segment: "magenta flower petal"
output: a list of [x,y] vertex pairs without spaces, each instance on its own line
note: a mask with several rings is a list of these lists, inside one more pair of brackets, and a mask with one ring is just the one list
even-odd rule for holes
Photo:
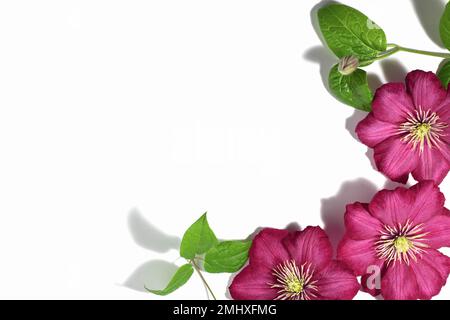
[[[450,148],[440,148],[439,151],[444,159],[446,160],[448,166],[450,166]],[[447,139],[448,140],[442,139],[446,141],[445,142],[445,144],[450,145],[450,137]],[[450,130],[447,131],[449,132],[445,134],[448,134],[450,136],[450,132]]]
[[376,119],[394,124],[398,124],[402,123],[407,115],[414,111],[414,105],[412,99],[407,93],[405,85],[401,83],[388,83],[377,89],[372,105],[373,114]]
[[232,298],[236,300],[272,300],[276,298],[278,290],[269,286],[268,283],[274,283],[275,279],[271,273],[266,272],[265,268],[258,268],[258,266],[248,265],[238,274],[237,274],[229,288],[229,291]]
[[409,214],[408,210],[411,206],[411,202],[413,201],[412,196],[405,188],[397,188],[394,190],[382,190],[375,195],[369,205],[369,210],[372,214],[375,217],[385,225],[391,225],[404,224],[409,218]]
[[[330,295],[331,280],[321,279],[325,276],[333,276],[340,286],[334,285],[334,294],[338,297],[352,298],[356,292],[353,287],[357,279],[351,271],[342,267],[332,268],[323,273],[332,262],[331,244],[323,230],[318,227],[308,227],[303,231],[291,232],[273,229],[263,229],[254,239],[250,252],[249,264],[234,278],[229,288],[230,293],[233,299],[263,299],[286,300],[302,300],[321,299]],[[323,284],[323,297],[321,287],[319,283]]]
[[418,153],[414,152],[410,145],[401,141],[398,137],[391,137],[374,147],[374,158],[377,168],[393,181],[402,183],[406,183],[408,174],[416,168],[418,163]]
[[[381,293],[385,299],[428,299],[437,294],[445,283],[450,271],[450,258],[437,251],[438,248],[450,246],[450,211],[444,207],[445,198],[433,181],[423,181],[408,189],[399,187],[394,190],[382,190],[376,194],[368,206],[368,213],[365,206],[356,204],[348,206],[346,217],[346,232],[338,248],[338,258],[347,264],[357,275],[362,275],[361,282],[363,290],[374,295]],[[381,276],[381,288],[373,286],[374,272]],[[378,219],[378,223],[369,218]]]
[[426,110],[430,108],[432,109],[442,103],[446,97],[447,93],[442,86],[441,83],[435,74],[431,72],[425,72],[420,70],[416,70],[409,73],[406,78],[406,84],[408,91],[411,95],[413,99],[415,106],[419,106]]
[[418,286],[419,292],[415,298],[424,299],[428,300],[439,293],[441,289],[445,284],[447,278],[448,272],[445,276],[437,270],[442,268],[444,266],[438,266],[437,269],[433,266],[440,263],[440,260],[435,261],[431,260],[429,255],[425,254],[422,258],[420,262],[411,262],[411,268],[415,275]]
[[404,263],[397,263],[387,268],[386,272],[382,278],[381,285],[381,292],[385,300],[408,300],[417,299],[419,290],[416,277],[413,271],[409,266]]
[[413,200],[409,209],[409,220],[417,224],[423,223],[427,221],[433,217],[441,214],[445,203],[445,198],[444,194],[440,191],[439,187],[432,181],[424,181],[413,186],[408,190],[406,191]]
[[342,263],[337,261],[332,261],[322,272],[319,279],[316,284],[319,292],[319,298],[325,300],[352,300],[357,293],[360,287],[353,272]]
[[428,232],[427,240],[426,244],[432,248],[437,249],[444,247],[450,247],[450,216],[446,215],[438,215],[429,220],[426,224],[424,228],[425,232]]
[[372,215],[387,225],[393,225],[404,224],[408,221],[419,224],[427,220],[436,215],[440,214],[444,205],[445,198],[436,185],[431,181],[425,181],[408,189],[400,187],[393,190],[382,190],[376,194],[369,205],[369,209]]
[[280,230],[276,229],[266,228],[261,231],[257,234],[253,240],[252,246],[249,252],[249,257],[250,263],[270,269],[281,263],[290,259],[290,257],[285,247],[283,246],[282,241],[289,233],[287,230]]
[[450,258],[440,252],[436,250],[429,250],[426,255],[423,256],[425,260],[435,268],[443,279],[447,279],[448,276],[450,272]]
[[354,271],[356,275],[362,275],[367,273],[367,268],[372,265],[377,265],[378,261],[374,249],[374,239],[358,240],[354,240],[350,238],[347,234],[341,241],[338,247],[337,258],[339,261],[343,261],[347,265]]
[[329,264],[333,256],[332,247],[327,235],[320,227],[308,227],[302,231],[296,232],[285,239],[284,243],[291,257],[295,260],[298,265],[302,265],[305,263],[309,263],[314,264],[315,272],[319,272]]
[[450,216],[450,210],[446,209],[448,208],[443,208],[442,214],[445,215]]
[[[447,91],[447,93],[446,97],[442,102],[441,104],[433,108],[434,111],[438,114],[439,114],[440,118],[447,123],[449,123],[450,117],[450,91]],[[448,141],[450,138],[448,134],[450,131],[450,127],[447,126],[445,129],[445,134],[443,137],[443,139]]]
[[[421,161],[418,162],[418,165],[412,172],[413,177],[418,181],[428,180],[432,180],[439,184],[441,183],[446,176],[450,168],[449,162],[447,160],[444,156],[442,152],[437,149],[432,149],[426,148],[421,155]],[[443,150],[448,153],[449,150]]]
[[353,204],[347,205],[346,210],[345,216],[344,216],[347,233],[352,239],[358,240],[367,239],[375,237],[379,235],[379,231],[382,227],[382,223],[371,215],[363,204],[359,203],[355,203]]
[[374,159],[378,170],[394,181],[406,183],[410,173],[417,181],[433,180],[438,184],[444,179],[450,169],[450,93],[443,89],[436,75],[430,72],[415,71],[408,74],[406,81],[407,86],[400,83],[389,83],[379,88],[376,93],[372,105],[372,110],[367,117],[357,125],[356,132],[360,140],[369,147],[374,149]]
[[379,120],[370,112],[369,115],[358,124],[355,131],[361,141],[366,145],[372,148],[392,136],[399,134],[398,127],[397,125]]

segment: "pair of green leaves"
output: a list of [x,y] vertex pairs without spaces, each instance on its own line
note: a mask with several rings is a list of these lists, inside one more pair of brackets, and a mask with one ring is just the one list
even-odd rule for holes
[[248,258],[248,254],[251,244],[250,240],[219,241],[210,227],[205,213],[195,222],[188,228],[183,237],[180,248],[180,255],[190,261],[178,269],[164,290],[147,290],[155,294],[162,295],[166,295],[174,291],[185,284],[190,278],[195,270],[198,266],[196,259],[203,255],[203,267],[206,272],[213,273],[232,273],[238,271],[246,262]]
[[[446,6],[443,14],[440,20],[440,36],[443,43],[446,48],[450,51],[450,1]],[[442,65],[437,74],[440,79],[443,86],[447,88],[450,81],[450,61],[445,61]]]
[[187,230],[183,237],[180,249],[181,256],[192,261],[198,255],[205,254],[204,259],[204,270],[210,273],[221,273],[226,272],[230,273],[238,271],[247,260],[251,241],[240,240],[228,241],[219,241],[210,227],[208,223],[206,213],[205,213]]
[[[339,4],[330,4],[321,8],[318,12],[318,19],[320,28],[325,41],[332,52],[340,59],[349,56],[357,57],[360,62],[360,66],[364,66],[369,64],[381,53],[387,50],[387,43],[384,31],[376,24],[365,15],[359,11],[351,7]],[[333,94],[341,101],[355,108],[366,111],[370,111],[373,95],[369,87],[366,72],[360,68],[348,75],[341,74],[338,69],[338,64],[331,69],[329,76],[329,87]]]

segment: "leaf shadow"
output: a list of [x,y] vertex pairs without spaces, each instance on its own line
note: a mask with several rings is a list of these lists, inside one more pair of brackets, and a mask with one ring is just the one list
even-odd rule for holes
[[140,246],[144,248],[155,252],[162,253],[167,252],[172,249],[178,249],[180,244],[180,238],[178,237],[169,235],[160,230],[155,226],[145,219],[145,218],[136,208],[130,211],[128,218],[128,226],[131,234],[135,242]]
[[395,58],[390,58],[392,59],[387,59],[380,62],[381,67],[384,77],[387,82],[399,82],[404,83],[405,81],[406,76],[408,73],[408,69],[402,64],[400,60]]
[[310,12],[310,19],[312,26],[316,33],[322,44],[321,46],[315,46],[310,48],[304,52],[303,57],[305,60],[313,62],[319,64],[320,68],[320,72],[323,85],[327,91],[331,94],[328,83],[328,76],[330,69],[339,61],[334,55],[328,48],[320,30],[317,13],[320,8],[326,5],[333,3],[339,3],[335,1],[331,1],[323,0],[318,3],[314,6]]
[[[310,18],[312,26],[317,36],[320,40],[322,44],[309,48],[304,52],[303,57],[306,61],[308,61],[319,64],[321,78],[324,88],[333,96],[334,96],[329,87],[329,73],[332,67],[337,64],[339,59],[330,51],[326,43],[320,30],[317,13],[320,8],[332,3],[340,3],[336,1],[323,0],[316,4],[310,11]],[[369,73],[368,78],[369,87],[374,90],[381,85],[381,81],[378,75]],[[349,122],[355,121],[359,118],[357,115],[355,119],[348,119]],[[355,136],[351,131],[352,136]]]
[[172,275],[177,271],[178,267],[173,263],[161,260],[153,260],[145,262],[141,265],[127,278],[122,285],[130,289],[142,292],[146,292],[145,287],[152,289],[160,289],[165,288],[167,284],[171,279]]
[[328,81],[329,73],[332,67],[338,62],[336,57],[332,55],[332,53],[326,48],[322,46],[316,46],[309,49],[304,53],[303,58],[309,61],[319,64],[321,79],[324,87],[331,95],[332,93],[330,89]]
[[[135,243],[147,250],[160,253],[164,253],[174,249],[178,249],[181,241],[178,237],[169,235],[160,230],[150,222],[136,209],[132,209],[129,213],[127,221],[128,228]],[[160,289],[164,288],[178,268],[174,263],[168,262],[162,260],[154,259],[146,262],[136,268],[130,276],[124,281],[123,286],[137,291],[146,292],[144,285],[149,288]]]
[[439,28],[440,18],[444,10],[447,1],[439,0],[411,0],[417,16],[424,30],[430,39],[437,45],[444,48],[443,42],[440,37]]

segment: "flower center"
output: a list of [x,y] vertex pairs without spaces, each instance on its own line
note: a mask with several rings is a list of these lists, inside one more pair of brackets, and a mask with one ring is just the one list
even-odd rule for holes
[[314,271],[312,269],[310,264],[305,263],[299,267],[293,259],[280,264],[273,269],[273,274],[276,278],[276,282],[268,286],[278,289],[278,295],[275,300],[309,300],[314,297],[318,287],[314,285],[317,281],[312,280]]
[[397,237],[394,241],[394,246],[398,253],[405,253],[411,248],[412,244],[410,240],[409,240],[404,236],[399,236],[401,237]]
[[424,243],[426,236],[429,232],[423,232],[422,224],[413,226],[408,220],[405,224],[399,224],[393,227],[385,225],[381,233],[379,240],[375,242],[376,248],[375,248],[378,258],[385,260],[388,264],[392,262],[406,263],[408,266],[411,259],[415,261],[417,260],[417,255],[422,255],[425,251],[424,249],[428,247],[428,245]]
[[303,290],[303,279],[299,279],[295,278],[295,279],[288,280],[287,283],[286,290],[293,293],[301,293]]
[[414,130],[413,128],[413,133],[417,138],[418,139],[425,139],[425,138],[429,133],[431,129],[431,125],[428,123],[422,123],[418,125],[417,126]]
[[421,153],[424,151],[425,142],[429,148],[433,147],[441,148],[442,143],[441,138],[444,134],[444,130],[448,125],[440,120],[439,116],[435,112],[431,112],[431,110],[423,111],[421,107],[414,114],[408,113],[407,121],[400,125],[399,132],[404,135],[402,140],[412,145],[414,150],[418,145]]

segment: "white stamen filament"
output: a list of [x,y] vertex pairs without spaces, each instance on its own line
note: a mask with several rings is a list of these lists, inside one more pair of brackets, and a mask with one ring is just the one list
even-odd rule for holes
[[275,300],[309,300],[316,297],[316,293],[318,289],[315,283],[318,281],[311,281],[315,270],[312,270],[311,265],[306,263],[298,267],[295,261],[291,260],[280,264],[273,269],[273,274],[276,278],[276,283],[273,284],[269,284],[271,288],[275,288],[280,289]]
[[421,256],[425,251],[424,249],[429,246],[423,242],[426,241],[425,237],[429,232],[423,232],[423,225],[421,224],[413,226],[409,220],[404,225],[398,224],[397,226],[393,227],[386,225],[384,226],[384,230],[381,231],[380,239],[376,243],[376,251],[378,258],[385,260],[387,264],[399,262],[400,263],[405,262],[408,266],[411,260],[417,261],[417,256]]
[[425,111],[420,107],[414,114],[408,113],[407,121],[401,124],[399,130],[400,134],[405,134],[401,140],[411,144],[412,144],[414,151],[418,145],[421,153],[424,151],[425,142],[429,148],[435,147],[440,149],[442,144],[441,137],[444,136],[444,129],[448,127],[448,124],[441,121],[438,115],[430,110]]

